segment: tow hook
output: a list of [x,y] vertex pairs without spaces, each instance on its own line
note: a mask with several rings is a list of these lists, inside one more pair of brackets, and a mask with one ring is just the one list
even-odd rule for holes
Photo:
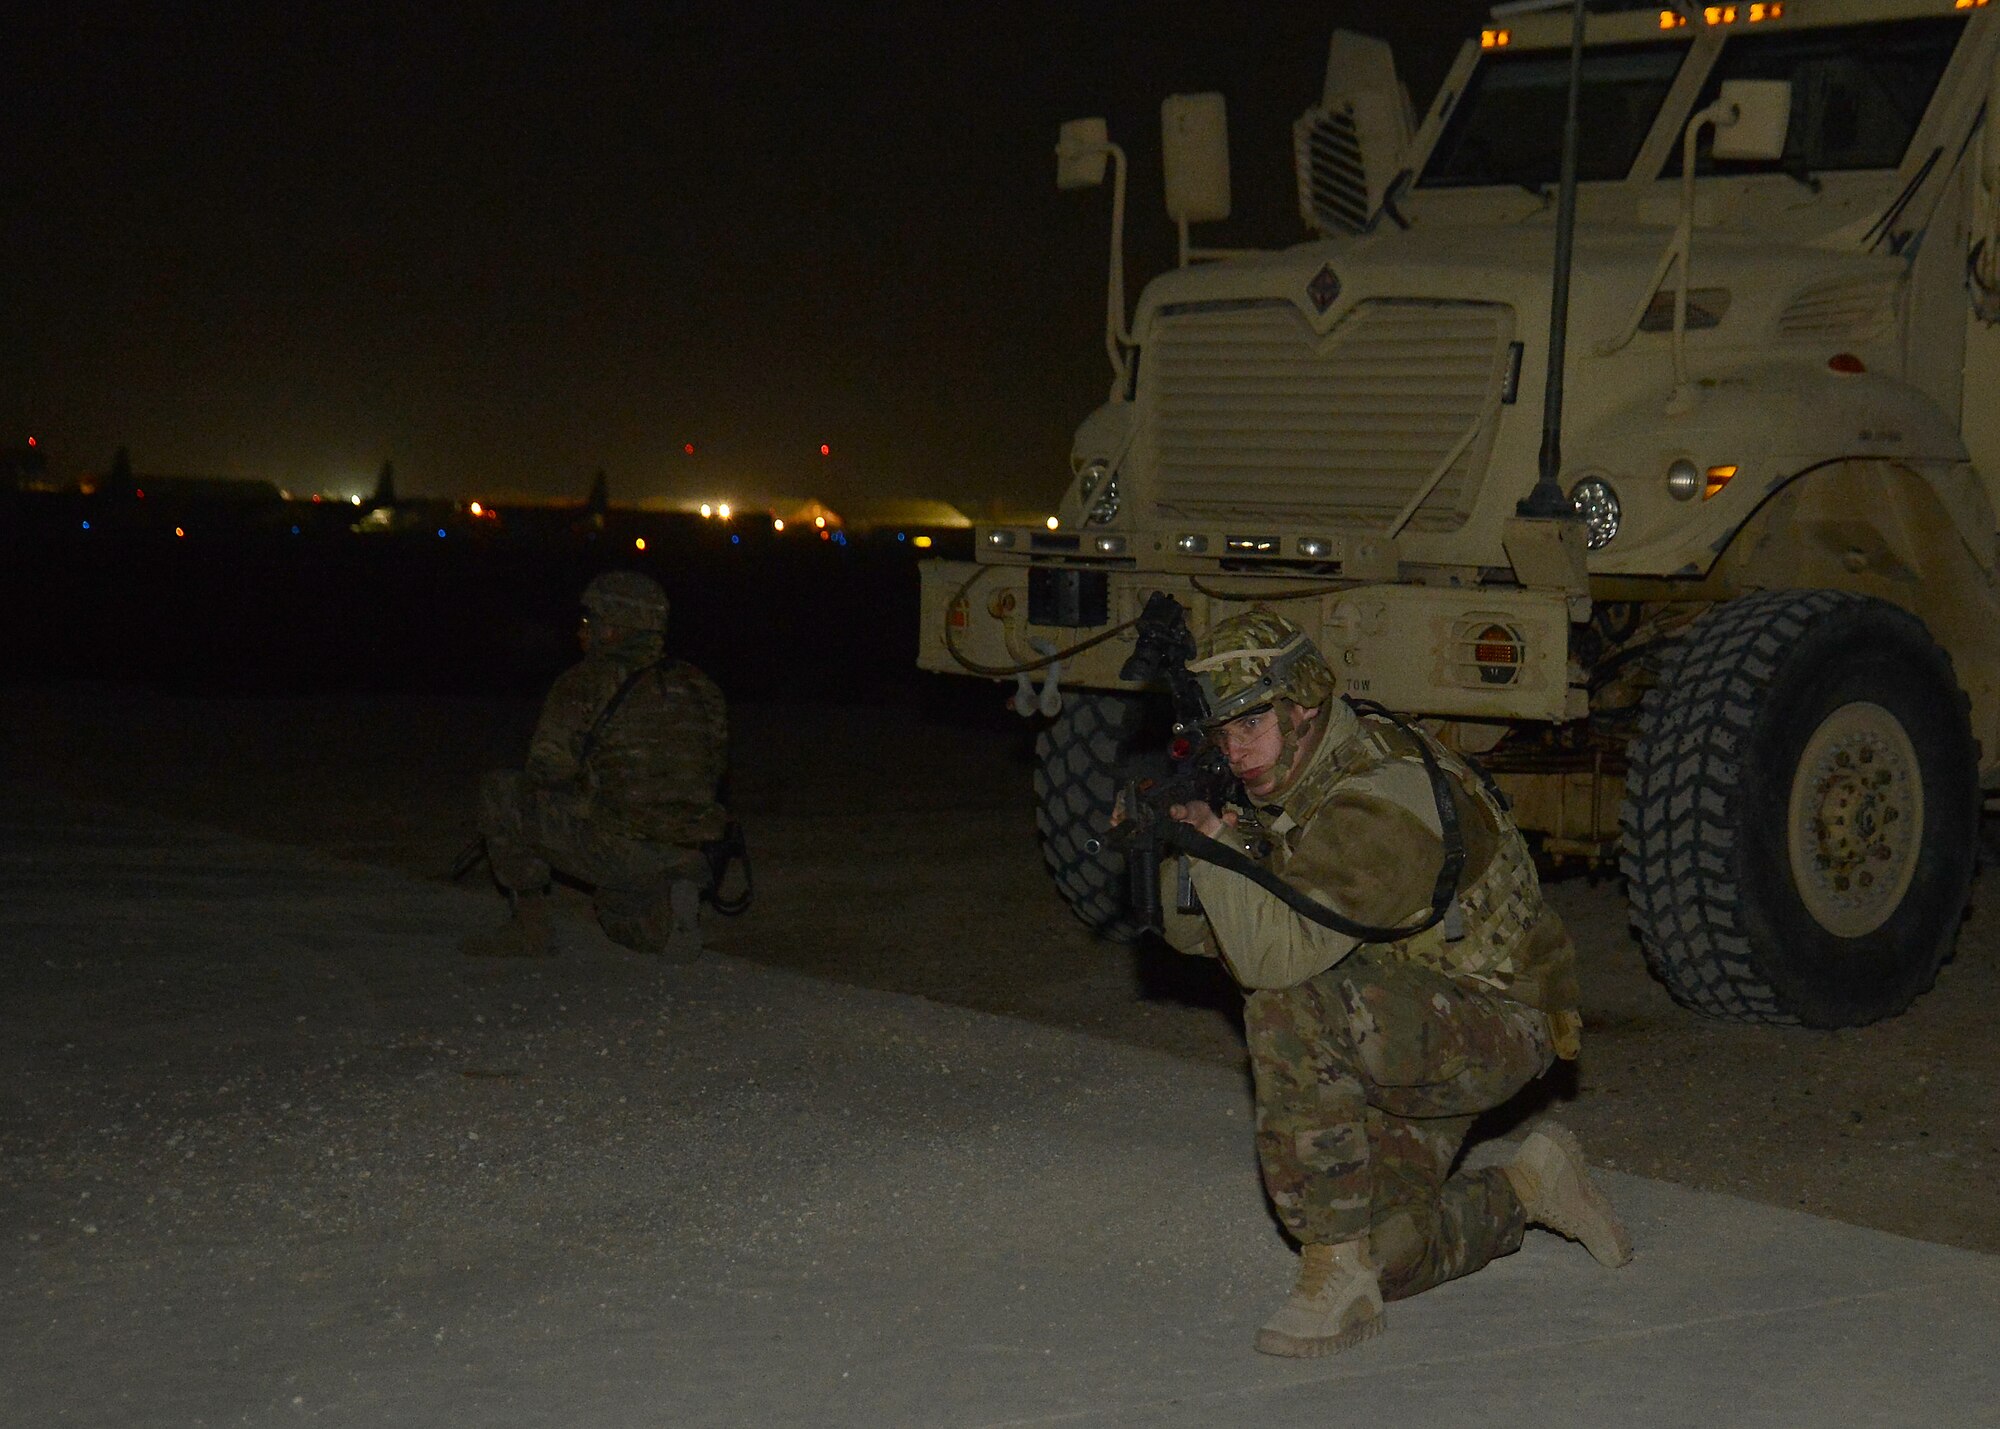
[[[1039,714],[1053,719],[1062,710],[1062,693],[1059,687],[1061,660],[1050,660],[1041,690],[1037,694],[1027,671],[1016,671],[1016,688],[1008,702],[1008,707],[1025,718]],[[1057,648],[1042,637],[1032,637],[1029,643],[1043,657],[1053,656]]]

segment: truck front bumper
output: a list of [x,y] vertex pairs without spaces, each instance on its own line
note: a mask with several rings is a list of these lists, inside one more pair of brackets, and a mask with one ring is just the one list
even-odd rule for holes
[[1342,694],[1369,699],[1401,712],[1454,718],[1560,721],[1587,715],[1587,691],[1572,679],[1569,655],[1570,601],[1560,590],[1380,583],[1331,589],[1296,576],[1195,576],[1107,568],[1001,565],[935,560],[922,563],[921,617],[917,661],[921,669],[999,679],[1047,679],[1051,656],[1060,659],[1059,685],[1103,690],[1136,688],[1118,675],[1136,640],[1132,625],[1149,594],[1162,590],[1182,602],[1195,632],[1254,602],[1281,609],[1313,637],[1334,670]]

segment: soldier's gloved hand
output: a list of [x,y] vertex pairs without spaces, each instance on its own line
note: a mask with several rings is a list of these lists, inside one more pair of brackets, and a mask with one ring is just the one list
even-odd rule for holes
[[1171,805],[1168,811],[1170,818],[1188,825],[1206,837],[1214,838],[1225,829],[1233,829],[1238,822],[1234,811],[1225,811],[1220,817],[1204,800]]

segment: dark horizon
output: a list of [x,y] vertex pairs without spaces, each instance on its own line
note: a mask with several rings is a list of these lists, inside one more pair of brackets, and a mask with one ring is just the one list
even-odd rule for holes
[[608,7],[570,24],[538,6],[381,12],[332,7],[50,9],[16,25],[8,96],[6,328],[0,446],[37,438],[57,479],[103,471],[122,444],[137,470],[262,479],[299,491],[365,494],[388,459],[406,495],[550,500],[580,495],[601,467],[619,500],[937,497],[968,507],[1053,501],[1065,481],[1069,433],[1107,383],[1100,336],[1109,198],[1054,189],[1052,146],[1061,119],[1103,113],[1133,159],[1127,250],[1132,292],[1171,260],[1158,171],[1158,102],[1169,92],[1219,88],[1229,97],[1237,216],[1211,233],[1213,243],[1282,244],[1307,238],[1291,190],[1290,121],[1318,97],[1328,35],[1339,24],[1391,38],[1420,108],[1486,6],[1452,1],[1420,9],[1351,3],[1276,15],[1257,5],[1026,5],[978,16],[904,2],[810,23],[772,6]]

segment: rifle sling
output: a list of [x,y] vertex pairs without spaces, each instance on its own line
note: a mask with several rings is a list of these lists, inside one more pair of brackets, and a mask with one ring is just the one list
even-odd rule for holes
[[1240,874],[1266,890],[1307,920],[1365,943],[1391,943],[1422,933],[1442,921],[1454,900],[1467,855],[1460,815],[1446,776],[1422,734],[1374,702],[1349,701],[1364,712],[1384,718],[1412,738],[1430,781],[1444,845],[1444,857],[1432,893],[1430,911],[1424,918],[1401,928],[1387,928],[1360,923],[1321,903],[1234,848],[1200,834],[1186,824],[1173,823],[1161,830],[1160,842],[1188,855]]
[[642,678],[650,673],[664,672],[671,662],[662,658],[634,670],[623,680],[611,698],[599,713],[584,737],[579,751],[578,762],[580,767],[587,764],[602,731]]

